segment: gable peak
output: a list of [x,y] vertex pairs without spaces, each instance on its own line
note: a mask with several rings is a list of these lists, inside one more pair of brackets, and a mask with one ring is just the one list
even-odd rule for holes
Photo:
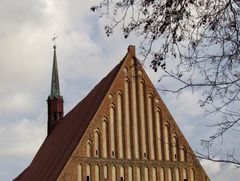
[[134,56],[135,58],[136,55],[135,50],[135,46],[131,45],[129,45],[128,48],[128,53],[130,56]]

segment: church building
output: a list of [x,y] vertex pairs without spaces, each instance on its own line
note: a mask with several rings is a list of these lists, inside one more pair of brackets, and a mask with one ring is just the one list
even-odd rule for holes
[[120,63],[90,91],[88,95],[83,99],[68,113],[64,117],[63,98],[60,93],[57,63],[56,46],[54,46],[51,92],[47,100],[48,106],[48,126],[47,135],[43,143],[31,163],[18,177],[13,180],[18,181],[210,181],[191,148],[154,86],[136,57],[134,46],[129,46],[127,53]]

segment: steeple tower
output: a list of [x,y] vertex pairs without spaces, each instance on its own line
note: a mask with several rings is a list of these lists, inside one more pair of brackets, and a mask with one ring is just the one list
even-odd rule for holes
[[53,63],[52,71],[52,75],[51,90],[50,94],[47,101],[48,103],[48,134],[49,136],[55,127],[63,117],[63,98],[60,94],[60,90],[58,74],[57,60],[56,49],[56,45],[53,46],[54,50]]

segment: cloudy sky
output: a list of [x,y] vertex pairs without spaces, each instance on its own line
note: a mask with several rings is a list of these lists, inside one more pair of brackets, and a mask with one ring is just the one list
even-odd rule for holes
[[[0,0],[0,81],[1,85],[0,92],[0,178],[1,181],[13,180],[21,171],[29,165],[44,139],[46,135],[47,109],[46,99],[50,92],[51,73],[53,50],[51,40],[55,32],[58,36],[57,43],[57,51],[60,79],[61,93],[64,97],[65,105],[65,112],[67,112],[83,98],[124,56],[130,43],[137,46],[138,42],[137,38],[132,36],[127,41],[123,37],[120,30],[117,30],[112,37],[106,37],[104,31],[104,20],[100,19],[88,9],[97,1],[63,0]],[[194,150],[202,151],[200,140],[209,136],[213,130],[205,126],[219,118],[216,114],[209,117],[204,117],[203,110],[200,109],[197,103],[200,97],[198,94],[193,94],[189,91],[184,93],[180,96],[160,94],[162,97]],[[200,161],[213,181],[236,181],[240,176],[240,171],[236,169],[231,165],[222,165],[204,160]],[[233,145],[239,145],[239,140],[234,138],[240,136],[237,132],[233,134],[226,135],[223,144],[219,143],[218,146],[222,152],[227,151],[231,151]],[[149,64],[145,63],[145,67],[149,75],[157,88],[158,86],[157,82],[159,75],[152,72],[149,68]],[[239,150],[239,146],[235,148]]]

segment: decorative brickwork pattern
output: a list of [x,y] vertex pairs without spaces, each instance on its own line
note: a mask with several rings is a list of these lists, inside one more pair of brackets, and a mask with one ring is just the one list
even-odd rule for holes
[[121,66],[104,98],[80,140],[80,141],[58,177],[57,181],[100,181],[104,180],[113,181],[209,181],[209,179],[201,166],[179,128],[141,65],[135,57],[135,48],[130,46]]

